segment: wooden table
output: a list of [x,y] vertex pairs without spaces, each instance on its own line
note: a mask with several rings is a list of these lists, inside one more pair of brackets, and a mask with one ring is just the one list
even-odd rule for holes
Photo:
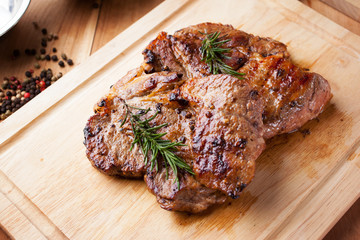
[[[55,0],[51,1],[39,0],[33,0],[24,16],[18,24],[10,31],[0,38],[0,78],[14,76],[23,79],[25,70],[33,69],[33,64],[37,62],[33,56],[27,56],[23,53],[26,48],[33,49],[31,48],[40,49],[40,43],[43,36],[40,30],[45,27],[49,32],[58,34],[59,40],[49,42],[47,49],[57,48],[57,53],[51,53],[59,55],[63,52],[73,59],[76,66],[137,20],[164,0],[113,0],[83,1],[79,0],[71,1]],[[360,239],[360,200],[358,200],[339,221],[328,234],[324,239]],[[360,23],[318,0],[303,0],[302,2],[334,21],[353,32],[360,35]],[[62,68],[54,62],[40,61],[41,69],[50,67],[55,71],[65,73],[72,68],[68,66]],[[20,57],[13,59],[13,49],[19,49],[21,53]],[[0,239],[7,239],[6,228],[0,232]],[[33,25],[35,21],[41,29],[36,30]]]

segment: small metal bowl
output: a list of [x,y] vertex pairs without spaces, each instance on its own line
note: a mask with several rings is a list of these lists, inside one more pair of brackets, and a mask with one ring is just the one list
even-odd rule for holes
[[4,35],[7,31],[11,29],[20,19],[23,15],[28,7],[30,0],[0,0],[0,36]]

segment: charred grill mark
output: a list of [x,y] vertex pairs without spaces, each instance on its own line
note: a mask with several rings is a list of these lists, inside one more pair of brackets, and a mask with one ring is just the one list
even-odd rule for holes
[[155,61],[155,57],[154,53],[150,50],[149,49],[145,49],[143,52],[143,54],[145,57],[145,61],[147,64],[154,63]]
[[276,75],[278,78],[284,76],[284,74],[287,72],[283,69],[279,68],[277,71],[277,74]]
[[103,101],[102,99],[100,103],[98,103],[99,108],[100,107],[102,107],[106,106],[106,101],[104,98]]
[[247,142],[247,140],[242,138],[241,138],[239,139],[238,139],[235,145],[236,146],[242,149],[245,149]]
[[179,92],[177,91],[178,92],[174,92],[170,93],[169,97],[169,101],[171,102],[175,101],[180,105],[184,107],[188,106],[189,102],[189,101],[181,97],[179,97]]
[[257,100],[259,96],[259,94],[257,90],[251,90],[249,94],[251,100]]
[[97,134],[93,134],[90,127],[88,126],[86,126],[83,131],[84,132],[85,140],[89,138],[89,137],[93,137]]

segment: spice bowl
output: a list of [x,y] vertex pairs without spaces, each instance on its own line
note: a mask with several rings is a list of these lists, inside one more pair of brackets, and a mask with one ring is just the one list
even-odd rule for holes
[[3,35],[15,25],[21,18],[25,12],[28,7],[30,0],[0,0],[0,37]]

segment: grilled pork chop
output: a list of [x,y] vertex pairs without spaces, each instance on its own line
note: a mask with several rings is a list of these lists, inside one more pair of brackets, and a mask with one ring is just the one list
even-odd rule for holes
[[[128,177],[144,177],[149,190],[156,195],[161,207],[170,210],[193,212],[200,212],[215,204],[223,203],[228,197],[236,198],[253,177],[255,168],[255,160],[265,148],[264,139],[279,134],[295,130],[307,121],[317,116],[331,97],[329,84],[320,75],[308,72],[294,65],[291,61],[285,45],[272,39],[257,37],[235,29],[228,25],[206,23],[193,26],[178,31],[172,36],[163,32],[144,49],[144,62],[141,67],[131,71],[111,88],[109,94],[99,101],[95,108],[95,114],[88,121],[84,130],[87,155],[94,167],[109,175],[118,175]],[[144,161],[144,156],[137,145],[129,152],[134,135],[128,122],[120,126],[126,114],[125,103],[135,107],[153,109],[147,114],[148,118],[157,111],[161,111],[151,123],[157,125],[168,123],[168,127],[158,130],[167,133],[163,138],[168,140],[185,142],[186,146],[179,147],[176,153],[190,166],[194,175],[179,169],[179,188],[175,181],[176,177],[171,169],[167,169],[163,160],[159,158],[159,170],[151,169]],[[238,72],[245,73],[243,80],[224,74],[212,75],[209,68],[202,60],[201,47],[205,33],[221,32],[220,40],[231,39],[222,46],[231,49],[224,62]]]
[[278,134],[294,131],[308,121],[316,117],[322,110],[331,97],[330,87],[327,81],[318,74],[309,72],[293,64],[287,51],[286,45],[274,40],[251,35],[227,25],[208,23],[203,23],[185,28],[178,31],[172,36],[162,31],[146,48],[143,53],[144,57],[144,67],[146,72],[156,72],[164,70],[174,71],[183,74],[185,78],[197,78],[211,75],[208,65],[202,60],[201,47],[206,33],[221,32],[219,40],[230,40],[222,45],[223,48],[229,48],[230,52],[225,54],[230,59],[223,59],[225,63],[238,72],[245,73],[244,78],[262,99],[265,107],[262,113],[264,125],[264,138],[270,138]]
[[[260,98],[253,95],[253,91],[246,82],[242,83],[236,78],[229,75],[214,75],[204,78],[183,80],[178,73],[170,72],[160,72],[138,76],[140,70],[135,70],[119,81],[112,87],[109,94],[99,101],[95,110],[95,115],[90,118],[85,128],[85,144],[87,148],[87,155],[94,166],[107,174],[138,177],[143,175],[147,169],[146,182],[151,191],[157,196],[159,202],[163,208],[182,211],[195,212],[202,211],[214,204],[224,202],[228,196],[236,198],[240,193],[251,181],[254,175],[255,167],[255,161],[265,147],[262,130],[262,123],[261,114],[263,106]],[[151,123],[157,125],[168,123],[167,127],[160,130],[168,133],[163,138],[173,141],[183,141],[187,146],[181,147],[177,153],[194,171],[194,175],[182,172],[179,179],[180,183],[179,189],[174,179],[174,174],[169,170],[170,177],[166,181],[164,166],[160,164],[160,171],[150,170],[144,163],[144,157],[140,149],[136,147],[129,151],[133,138],[130,123],[120,126],[125,114],[124,101],[131,106],[154,109],[147,114],[153,115],[155,111],[161,111]]]

